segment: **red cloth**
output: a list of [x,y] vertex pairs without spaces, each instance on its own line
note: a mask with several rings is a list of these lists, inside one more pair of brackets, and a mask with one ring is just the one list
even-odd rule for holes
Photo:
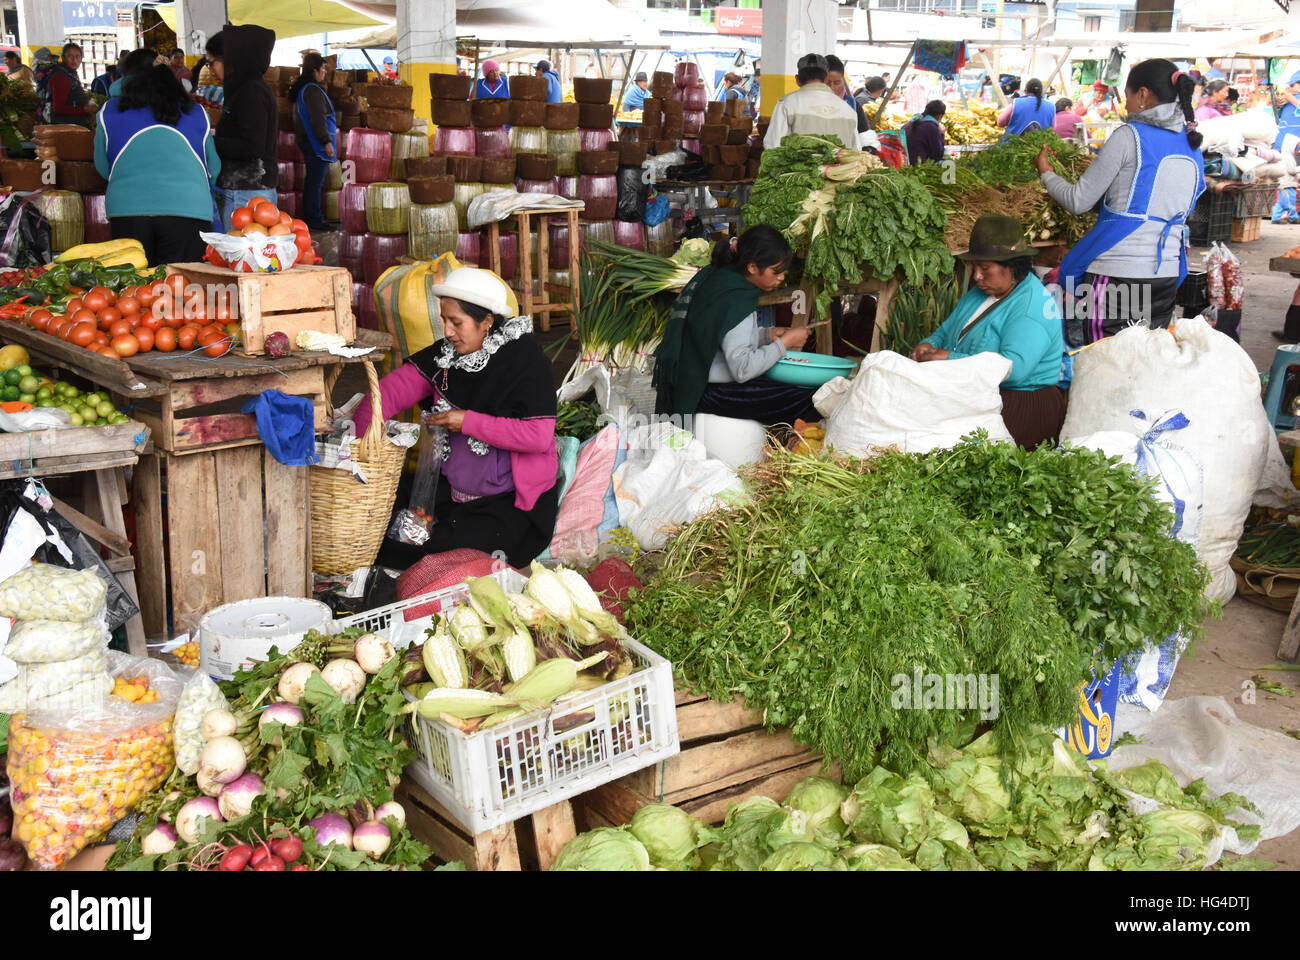
[[[461,548],[425,556],[399,576],[396,586],[396,596],[400,600],[442,590],[456,585],[471,577],[488,576],[497,571],[499,561],[491,555],[478,549]],[[429,603],[408,609],[404,614],[407,622],[441,612],[441,602],[436,600]]]
[[643,585],[629,564],[619,558],[611,557],[598,564],[586,577],[588,583],[598,595],[603,608],[617,618],[621,624],[624,619],[622,603],[631,589],[640,589]]

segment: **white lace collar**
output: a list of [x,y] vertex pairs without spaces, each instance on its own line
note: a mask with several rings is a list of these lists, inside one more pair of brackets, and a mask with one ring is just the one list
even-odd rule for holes
[[451,368],[473,373],[481,372],[486,366],[491,357],[505,344],[516,340],[533,331],[533,324],[530,317],[520,316],[508,319],[494,327],[493,331],[487,336],[479,350],[466,354],[457,354],[451,344],[444,339],[442,347],[434,362],[437,367],[444,370]]

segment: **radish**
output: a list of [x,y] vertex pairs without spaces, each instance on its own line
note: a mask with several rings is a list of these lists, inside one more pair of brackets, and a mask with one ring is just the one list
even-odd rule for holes
[[403,807],[395,801],[390,801],[381,805],[375,810],[374,820],[381,823],[389,818],[396,820],[399,828],[404,828],[406,823],[406,815]]
[[285,862],[279,857],[273,855],[265,858],[253,866],[254,871],[275,871],[282,872],[286,870]]
[[293,863],[298,860],[302,853],[303,847],[302,841],[296,836],[291,835],[271,841],[271,851],[286,863]]
[[196,774],[196,783],[203,794],[212,797],[218,797],[225,785],[210,778],[200,769]]
[[368,633],[359,638],[355,644],[354,653],[356,661],[365,673],[373,675],[379,673],[387,662],[396,655],[395,651],[391,643],[385,638],[373,633]]
[[306,871],[310,871],[310,869],[307,865],[303,864],[295,864],[290,868],[290,872]]
[[248,863],[255,868],[263,861],[272,855],[269,847],[264,843],[259,843],[253,850]]
[[205,818],[220,821],[225,820],[216,800],[210,797],[200,797],[188,801],[180,810],[177,816],[175,828],[181,840],[188,844],[196,843],[201,835]]
[[[259,730],[266,724],[270,722],[278,722],[286,726],[298,726],[305,717],[300,707],[287,702],[279,702],[269,706],[263,711],[259,721]],[[282,737],[277,736],[272,739],[272,745],[277,748],[282,747]]]
[[218,708],[207,711],[203,717],[201,727],[203,739],[207,741],[222,737],[232,736],[238,730],[238,720],[229,710]]
[[387,827],[381,823],[370,821],[358,827],[353,835],[353,847],[374,859],[382,857],[390,844],[391,836]]
[[345,704],[355,703],[366,682],[366,673],[357,662],[349,659],[336,659],[327,663],[321,673],[321,678],[338,694]]
[[336,813],[326,813],[310,821],[308,825],[315,829],[315,841],[322,846],[326,846],[332,843],[337,843],[349,849],[353,847],[353,836],[351,828],[346,818]]
[[306,683],[312,675],[321,672],[312,663],[300,662],[292,665],[282,674],[278,684],[277,691],[280,697],[292,704],[297,705],[304,692]]
[[200,772],[212,780],[225,785],[239,778],[245,771],[247,760],[242,746],[239,741],[226,735],[206,742],[200,757]]
[[253,848],[246,844],[239,844],[230,848],[221,859],[218,869],[222,871],[237,872],[245,869],[253,853]]
[[176,831],[170,824],[159,822],[152,831],[143,838],[141,846],[142,852],[147,855],[152,854],[166,854],[175,848],[178,839]]
[[225,786],[218,799],[219,808],[226,819],[231,820],[250,814],[253,801],[256,797],[264,795],[266,791],[264,782],[260,776],[252,773],[247,773]]

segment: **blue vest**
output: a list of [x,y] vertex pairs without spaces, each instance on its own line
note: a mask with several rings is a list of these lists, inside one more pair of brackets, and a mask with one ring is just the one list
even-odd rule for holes
[[100,112],[105,134],[105,147],[110,174],[118,158],[135,137],[151,129],[170,131],[184,140],[207,178],[208,172],[205,156],[205,143],[210,130],[210,125],[207,113],[196,106],[181,115],[176,126],[157,123],[151,108],[144,107],[123,111],[117,110],[117,99],[106,101]]
[[1275,140],[1274,149],[1282,151],[1285,138],[1289,135],[1300,136],[1300,114],[1295,106],[1289,103],[1284,103],[1278,113],[1277,120],[1279,130]]
[[[1118,211],[1110,209],[1103,200],[1096,225],[1069,252],[1060,266],[1059,282],[1068,292],[1071,278],[1077,285],[1093,260],[1125,239],[1145,222],[1153,220],[1164,223],[1157,253],[1157,268],[1162,262],[1164,244],[1171,230],[1182,225],[1205,187],[1202,152],[1189,146],[1185,132],[1168,130],[1141,122],[1131,122],[1130,126],[1136,134],[1138,167],[1125,209]],[[1190,163],[1196,171],[1196,188],[1184,212],[1166,220],[1150,215],[1148,211],[1159,170],[1165,162]],[[1179,284],[1187,275],[1186,248],[1183,244],[1180,248]]]
[[[316,157],[323,161],[332,162],[338,159],[337,131],[334,108],[324,88],[314,83],[308,83],[303,85],[298,94],[296,108],[302,121],[305,136]],[[331,144],[334,148],[334,157],[330,158],[324,151],[324,145],[318,142],[313,130],[304,95],[308,87],[314,87],[320,90],[328,107],[326,118],[327,133]]]
[[1045,97],[1038,106],[1038,99],[1032,96],[1023,96],[1014,100],[1012,115],[1007,125],[1005,138],[1025,132],[1031,123],[1037,122],[1040,129],[1053,130],[1056,112],[1054,105]]
[[495,88],[490,87],[485,78],[480,78],[476,81],[475,90],[475,99],[510,98],[508,83],[504,75],[499,78]]

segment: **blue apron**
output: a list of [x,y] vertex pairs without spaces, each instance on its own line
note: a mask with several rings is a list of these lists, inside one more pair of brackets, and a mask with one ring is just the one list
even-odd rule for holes
[[[1070,282],[1078,284],[1092,261],[1121,242],[1146,222],[1153,220],[1164,224],[1157,253],[1157,268],[1162,264],[1164,244],[1171,230],[1184,224],[1192,207],[1205,188],[1201,150],[1191,148],[1183,131],[1171,131],[1141,122],[1131,122],[1130,126],[1137,136],[1138,167],[1126,210],[1114,211],[1102,202],[1096,225],[1069,252],[1060,265],[1059,284],[1068,292],[1071,288]],[[1170,158],[1184,158],[1195,168],[1197,180],[1195,193],[1184,212],[1166,220],[1149,215],[1148,210],[1160,165]],[[1179,284],[1187,276],[1187,261],[1185,245],[1180,245]]]
[[[316,158],[327,163],[331,163],[337,160],[338,154],[337,129],[334,108],[325,90],[316,83],[308,83],[303,86],[298,95],[296,107],[303,126],[305,136]],[[308,87],[314,87],[320,90],[329,108],[326,120],[326,126],[330,143],[334,148],[335,157],[331,158],[325,154],[324,147],[315,136],[305,104],[305,99],[304,95]]]
[[1042,100],[1041,106],[1037,105],[1037,99],[1032,96],[1025,96],[1014,100],[1012,115],[1008,122],[1003,140],[1011,136],[1023,133],[1032,123],[1037,123],[1039,129],[1049,130],[1053,129],[1056,112],[1053,103],[1046,98]]

